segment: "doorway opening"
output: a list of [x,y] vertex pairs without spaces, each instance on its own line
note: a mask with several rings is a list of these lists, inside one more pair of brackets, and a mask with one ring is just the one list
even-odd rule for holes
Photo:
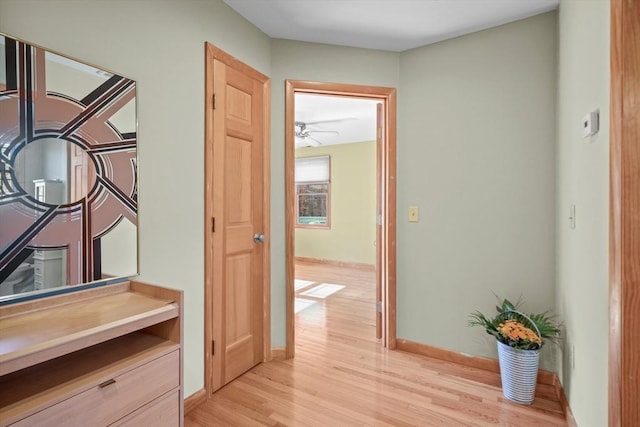
[[[351,298],[362,297],[370,312],[375,314],[376,336],[384,347],[395,348],[396,340],[395,305],[395,143],[396,91],[392,88],[298,81],[286,81],[285,134],[286,166],[286,299],[287,331],[285,355],[288,359],[295,355],[295,312],[344,289],[344,285],[331,279],[351,272]],[[356,209],[358,204],[352,200],[341,204],[342,209],[351,203],[356,215],[371,215],[371,226],[367,227],[366,222],[351,218],[332,218],[332,185],[346,186],[350,176],[360,175],[356,169],[364,165],[357,161],[349,165],[337,158],[348,158],[347,152],[353,157],[360,157],[363,162],[371,161],[371,197],[360,197],[362,204],[370,204],[374,211],[366,212]],[[370,115],[370,137],[343,135],[357,130],[356,122],[364,123],[362,115]],[[334,117],[314,117],[306,105],[315,103],[324,111],[331,113]],[[362,229],[356,238],[345,236],[344,220]],[[325,240],[311,249],[308,242],[314,234]],[[348,148],[340,145],[348,139],[361,141]],[[336,166],[345,177],[332,183],[332,176],[338,176]],[[296,261],[299,267],[303,279],[296,277]],[[368,294],[374,282],[376,295]],[[296,252],[296,237],[301,250]],[[341,241],[340,247],[335,247],[337,241]]]

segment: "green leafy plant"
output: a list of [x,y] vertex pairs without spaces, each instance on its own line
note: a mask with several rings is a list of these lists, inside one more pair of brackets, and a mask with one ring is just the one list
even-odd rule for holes
[[507,299],[501,300],[500,304],[496,306],[497,315],[493,317],[487,317],[478,310],[469,315],[468,326],[482,326],[487,333],[493,336],[499,341],[514,348],[526,350],[535,350],[541,348],[545,339],[553,341],[559,338],[560,331],[559,324],[555,321],[555,317],[547,312],[536,314],[525,314],[519,309],[522,304],[520,299],[514,304]]

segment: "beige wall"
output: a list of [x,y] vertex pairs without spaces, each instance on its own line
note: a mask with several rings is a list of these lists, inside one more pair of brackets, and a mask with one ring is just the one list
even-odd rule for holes
[[220,1],[181,0],[143,0],[115,2],[92,0],[0,0],[0,31],[127,76],[137,81],[139,160],[139,234],[140,280],[181,289],[185,291],[185,397],[204,387],[204,316],[203,312],[204,284],[203,222],[204,164],[203,158],[204,122],[203,98],[204,88],[204,41],[209,41],[264,73],[270,74],[270,39]]
[[[467,327],[467,314],[477,309],[487,314],[493,313],[496,300],[494,294],[516,300],[522,295],[527,312],[555,309],[554,275],[555,269],[555,142],[556,14],[552,12],[521,21],[406,52],[401,55],[401,89],[399,107],[398,176],[398,292],[398,337],[470,354],[496,356],[495,340],[481,330]],[[544,367],[555,369],[553,346],[547,346],[542,355]],[[412,205],[420,207],[420,223],[407,223],[407,208]]]
[[307,157],[329,155],[331,159],[331,170],[330,207],[331,229],[295,228],[295,248],[296,256],[356,263],[375,264],[376,216],[376,145],[374,141],[339,145],[332,145],[324,147],[310,147],[296,150],[296,157]]
[[[607,426],[608,420],[608,282],[609,112],[609,56],[610,8],[609,1],[571,1],[561,0],[559,16],[559,52],[557,162],[558,177],[557,190],[557,306],[565,325],[566,333],[562,363],[562,375],[563,385],[578,425],[582,427]],[[581,120],[584,115],[596,108],[600,109],[600,132],[592,137],[582,138]],[[571,229],[567,220],[570,205],[576,205],[576,229]],[[572,347],[575,354],[572,361]]]

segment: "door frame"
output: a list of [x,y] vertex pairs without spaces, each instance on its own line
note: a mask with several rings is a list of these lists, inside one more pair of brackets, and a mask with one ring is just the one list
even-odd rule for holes
[[270,280],[271,272],[270,239],[270,201],[271,197],[270,186],[271,181],[270,158],[271,154],[270,143],[270,126],[271,114],[270,79],[266,76],[208,42],[205,42],[205,128],[204,167],[205,171],[204,200],[204,251],[205,255],[204,288],[204,339],[205,387],[207,398],[224,385],[224,379],[221,374],[222,362],[220,356],[224,353],[218,350],[215,355],[213,340],[218,340],[217,348],[221,348],[220,337],[222,331],[213,329],[214,277],[214,261],[215,252],[213,234],[214,222],[213,197],[214,185],[213,155],[214,133],[213,113],[214,107],[214,60],[218,60],[228,66],[248,75],[261,83],[263,88],[263,111],[264,117],[263,140],[263,212],[261,228],[267,238],[264,243],[263,258],[263,361],[271,360],[271,293]]
[[640,418],[640,409],[637,404],[637,398],[640,393],[639,362],[640,343],[637,338],[640,334],[640,254],[640,219],[637,214],[640,208],[640,104],[636,100],[640,98],[640,26],[637,18],[640,14],[640,3],[626,0],[611,0],[610,83],[610,208],[609,239],[609,426],[630,426]]
[[[294,96],[296,92],[359,97],[379,100],[385,104],[385,136],[382,149],[386,154],[376,173],[384,175],[381,191],[384,208],[382,214],[382,232],[386,238],[386,248],[383,252],[386,268],[382,271],[386,273],[382,279],[383,345],[391,349],[396,349],[396,95],[396,88],[293,80],[285,80],[285,186],[286,220],[285,231],[286,253],[286,339],[285,358],[293,358],[295,354],[295,288],[294,284],[295,266],[295,188],[294,168],[295,164],[294,107]],[[377,245],[377,251],[382,249]]]

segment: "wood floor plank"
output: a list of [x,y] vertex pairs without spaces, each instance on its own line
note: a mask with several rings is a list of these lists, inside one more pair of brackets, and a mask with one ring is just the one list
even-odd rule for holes
[[[389,351],[383,348],[375,337],[375,275],[373,271],[299,262],[296,266],[296,278],[314,282],[296,292],[299,297],[314,303],[296,314],[296,358],[292,360],[276,360],[256,367],[220,390],[210,399],[189,413],[185,421],[185,427],[220,426],[516,426],[566,426],[564,414],[552,386],[538,385],[533,406],[514,404],[502,397],[499,374],[399,351]],[[337,291],[323,298],[321,291],[331,289]],[[319,288],[321,283],[344,286]]]

